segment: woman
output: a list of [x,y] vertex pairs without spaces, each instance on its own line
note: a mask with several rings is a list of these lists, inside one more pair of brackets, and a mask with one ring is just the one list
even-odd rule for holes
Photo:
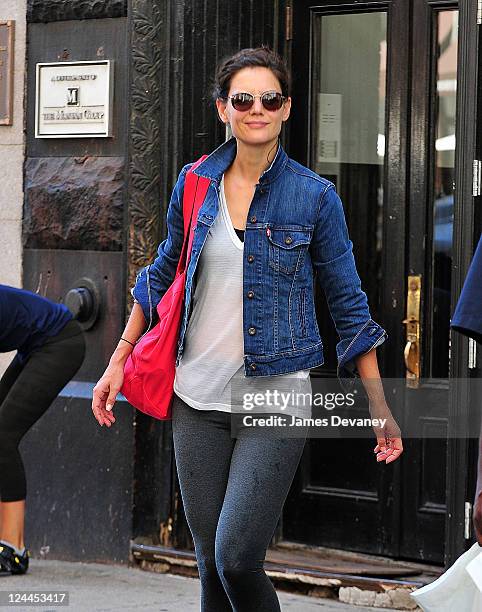
[[[379,379],[375,347],[385,340],[386,332],[371,319],[356,271],[341,205],[333,184],[288,157],[279,143],[279,134],[290,113],[289,74],[281,58],[266,47],[241,50],[218,67],[214,97],[220,120],[231,127],[233,137],[215,150],[193,171],[212,182],[198,217],[186,282],[185,307],[180,332],[172,416],[175,456],[186,517],[193,536],[201,582],[201,607],[203,611],[279,611],[278,597],[262,565],[304,447],[305,437],[258,436],[248,433],[233,440],[230,430],[230,416],[239,398],[231,389],[249,389],[255,379],[276,385],[307,379],[310,368],[323,364],[322,347],[315,316],[312,281],[314,269],[324,289],[341,340],[337,347],[340,377],[359,375],[365,381]],[[123,364],[146,325],[156,317],[155,307],[173,279],[182,243],[182,194],[187,166],[181,172],[167,212],[168,234],[154,263],[140,272],[132,292],[136,300],[128,324],[107,369],[95,388],[92,409],[99,423],[110,427],[115,420],[111,409],[123,379]],[[389,430],[378,431],[377,460],[389,463],[402,453],[402,444],[393,418]],[[372,394],[377,412],[390,413],[381,395]]]
[[82,329],[66,307],[26,290],[0,285],[0,352],[18,351],[0,381],[0,573],[23,574],[27,572],[29,555],[24,543],[24,523],[26,492],[26,480],[24,467],[18,446],[24,435],[43,415],[61,390],[79,369],[84,358],[85,344]]

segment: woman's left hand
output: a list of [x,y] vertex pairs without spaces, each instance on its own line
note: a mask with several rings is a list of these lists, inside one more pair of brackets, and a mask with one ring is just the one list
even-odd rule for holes
[[385,461],[387,464],[392,462],[399,458],[403,451],[403,446],[401,438],[377,438],[377,444],[373,451],[376,453],[376,459],[378,462]]
[[392,417],[387,419],[387,421],[384,425],[383,429],[376,427],[374,427],[375,434],[377,438],[377,444],[374,450],[377,462],[385,461],[386,464],[390,463],[399,458],[403,451],[403,445],[400,430],[395,420]]

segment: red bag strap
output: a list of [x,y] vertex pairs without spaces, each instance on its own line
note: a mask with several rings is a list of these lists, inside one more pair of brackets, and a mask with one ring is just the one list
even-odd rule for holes
[[193,164],[186,174],[184,186],[183,201],[184,236],[183,245],[177,268],[176,276],[185,270],[190,257],[194,235],[194,231],[197,221],[198,213],[205,199],[210,183],[210,179],[194,174],[193,170],[197,168],[208,155],[204,155]]

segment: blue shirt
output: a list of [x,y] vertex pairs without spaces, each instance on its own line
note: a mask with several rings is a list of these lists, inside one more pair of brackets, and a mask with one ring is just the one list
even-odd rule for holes
[[0,284],[0,352],[18,351],[18,358],[23,363],[33,349],[42,345],[47,337],[53,336],[60,332],[67,323],[73,318],[72,314],[65,305],[55,303],[43,297],[29,291]]
[[479,342],[482,342],[482,234],[472,261],[453,316],[451,322],[451,327],[456,330],[470,337]]

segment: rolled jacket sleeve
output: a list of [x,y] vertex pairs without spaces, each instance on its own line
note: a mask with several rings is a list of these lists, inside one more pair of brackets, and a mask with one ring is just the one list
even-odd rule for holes
[[187,164],[181,171],[173,190],[167,212],[167,237],[160,244],[157,251],[157,256],[152,263],[140,270],[137,276],[135,285],[131,290],[131,295],[141,306],[146,320],[150,328],[157,320],[157,306],[164,294],[172,283],[175,275],[183,243],[184,233],[183,208],[183,199],[184,185],[186,173],[192,164]]
[[371,319],[366,294],[362,289],[353,254],[353,245],[349,237],[342,202],[335,189],[331,183],[323,192],[310,248],[313,266],[327,300],[328,307],[340,340],[336,347],[338,363],[337,374],[341,382],[347,385],[359,376],[355,363],[355,358],[382,344],[387,339],[387,333],[381,326]]

